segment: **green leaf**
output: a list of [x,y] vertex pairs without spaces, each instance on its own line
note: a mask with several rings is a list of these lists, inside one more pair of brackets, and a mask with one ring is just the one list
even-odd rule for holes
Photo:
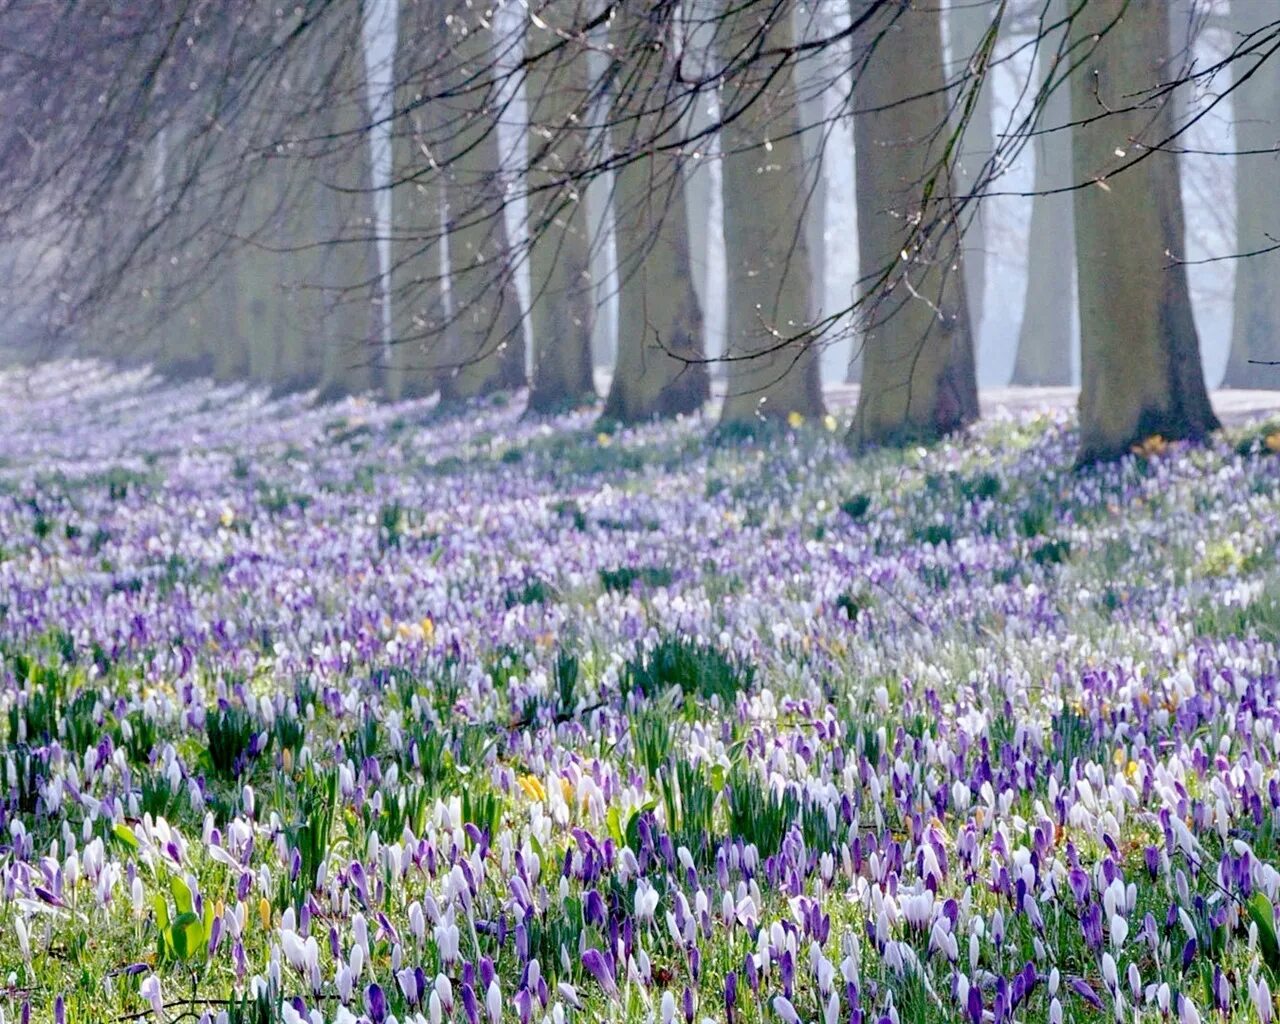
[[174,898],[179,915],[192,913],[194,909],[193,896],[187,883],[177,874],[170,877],[170,890]]
[[170,929],[170,942],[176,956],[182,960],[191,959],[203,951],[205,940],[203,924],[194,913],[186,912],[179,915]]
[[169,910],[167,902],[162,895],[157,894],[152,898],[152,903],[156,918],[157,925],[160,930],[166,929],[169,923]]
[[1274,916],[1274,908],[1264,892],[1258,891],[1246,902],[1245,907],[1251,920],[1257,925],[1259,936],[1259,944],[1265,962],[1273,972],[1280,972],[1280,941],[1277,937]]
[[113,829],[113,834],[130,849],[134,850],[138,849],[139,845],[138,839],[130,827],[126,824],[122,823],[117,823]]
[[616,805],[610,807],[607,813],[607,825],[610,836],[613,838],[615,843],[620,846],[624,843],[620,819],[620,813]]

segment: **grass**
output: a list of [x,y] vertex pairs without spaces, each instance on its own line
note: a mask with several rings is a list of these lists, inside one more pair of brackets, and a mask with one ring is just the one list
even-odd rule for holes
[[663,636],[651,649],[631,658],[624,667],[622,675],[625,689],[649,699],[655,698],[673,687],[677,687],[686,695],[708,700],[717,699],[721,705],[732,704],[738,693],[750,687],[756,672],[751,664],[713,645],[693,638],[677,635]]

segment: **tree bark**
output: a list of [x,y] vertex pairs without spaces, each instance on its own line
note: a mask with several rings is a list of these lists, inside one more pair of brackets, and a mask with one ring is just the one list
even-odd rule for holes
[[[1236,253],[1256,252],[1275,246],[1280,238],[1280,225],[1273,214],[1280,187],[1280,65],[1274,57],[1264,63],[1233,95],[1237,150],[1268,150],[1272,152],[1236,156]],[[1224,387],[1280,389],[1280,366],[1256,365],[1260,362],[1280,362],[1280,250],[1236,259],[1233,329]],[[1273,13],[1235,0],[1231,5],[1231,23],[1238,39],[1270,22]],[[1252,69],[1257,58],[1233,65],[1237,76]]]
[[1174,260],[1184,249],[1184,223],[1176,154],[1157,152],[1112,177],[1117,168],[1169,134],[1172,112],[1166,97],[1143,103],[1140,98],[1163,82],[1168,58],[1169,30],[1166,0],[1091,0],[1075,18],[1070,34],[1083,63],[1071,77],[1073,122],[1107,115],[1077,128],[1073,137],[1073,164],[1076,180],[1096,182],[1075,192],[1077,260],[1082,335],[1079,460],[1082,464],[1122,456],[1135,442],[1156,434],[1168,439],[1200,438],[1218,426],[1206,390],[1184,266]]
[[391,350],[384,376],[384,389],[391,400],[429,396],[438,389],[443,368],[442,351],[447,322],[444,295],[447,270],[442,259],[443,244],[438,169],[431,155],[438,142],[434,103],[424,101],[417,83],[426,69],[444,54],[444,28],[432,6],[419,0],[400,0],[395,57],[395,117],[392,134],[392,193],[391,264],[388,300],[391,304]]
[[[980,180],[984,166],[995,150],[992,102],[994,83],[990,81],[989,75],[979,86],[970,118],[961,141],[959,158],[953,173],[957,194],[966,195],[982,187]],[[993,2],[982,3],[971,0],[950,0],[947,15],[947,21],[953,77],[960,75],[965,66],[979,58],[999,5]],[[966,294],[971,325],[976,339],[980,335],[986,285],[987,241],[982,202],[976,202],[967,209],[963,237]],[[966,81],[965,90],[972,84]]]
[[[854,444],[893,443],[932,439],[969,424],[979,415],[972,336],[965,291],[960,232],[951,195],[950,170],[942,160],[948,126],[943,84],[940,12],[935,4],[903,8],[891,4],[874,15],[860,35],[861,46],[875,46],[855,92],[855,149],[860,265],[863,286],[863,363],[861,391],[849,437]],[[860,18],[870,0],[855,0],[854,15]]]
[[[592,338],[595,307],[590,268],[590,228],[584,195],[571,176],[583,164],[588,147],[590,92],[585,52],[573,41],[565,43],[554,57],[532,63],[525,80],[530,126],[528,177],[530,225],[531,318],[534,359],[528,410],[535,413],[550,413],[593,403],[596,398],[593,375]],[[527,28],[529,52],[538,53],[548,49],[561,38],[557,33],[571,27],[576,3],[543,3]]]
[[709,397],[709,381],[704,358],[702,314],[693,285],[688,243],[684,180],[680,157],[671,149],[658,150],[680,128],[663,109],[674,81],[665,57],[670,44],[674,4],[663,3],[642,14],[637,5],[623,5],[615,12],[616,73],[627,80],[613,90],[613,151],[635,156],[616,172],[614,198],[620,295],[617,359],[603,414],[605,420],[632,422],[696,412]]
[[504,194],[497,136],[498,98],[489,68],[493,61],[491,29],[467,3],[457,2],[447,23],[449,49],[442,57],[451,95],[436,101],[442,109],[444,172],[448,211],[448,240],[453,312],[446,334],[445,359],[447,367],[440,384],[441,403],[450,404],[521,386],[525,381],[523,326],[513,276],[504,214]]
[[[724,105],[729,118],[722,130],[725,209],[725,244],[728,266],[727,392],[720,419],[722,425],[801,416],[818,417],[824,412],[818,347],[811,333],[810,267],[803,217],[807,168],[801,140],[794,82],[788,69],[769,80],[775,69],[768,61],[751,63],[726,77]],[[729,14],[727,56],[751,44],[776,53],[790,48],[794,37],[791,12],[786,4],[766,9],[749,4]]]
[[[264,215],[258,215],[260,251],[247,260],[244,272],[254,279],[265,262],[262,285],[251,279],[248,311],[251,377],[269,382],[275,392],[316,390],[321,401],[370,390],[377,353],[378,324],[376,302],[378,275],[373,227],[369,150],[358,130],[367,123],[360,31],[360,6],[338,8],[325,36],[314,37],[305,50],[306,75],[301,84],[310,100],[298,116],[306,120],[301,142],[285,156],[272,158],[250,188],[259,191]],[[334,145],[324,139],[354,140]]]
[[[1071,354],[1074,343],[1075,271],[1073,197],[1066,192],[1033,197],[1028,250],[1028,279],[1012,384],[1030,386],[1061,386],[1071,384]],[[1044,132],[1035,138],[1035,169],[1034,188],[1037,193],[1068,187],[1071,183],[1071,121],[1069,82],[1062,80],[1069,66],[1069,57],[1054,67],[1064,29],[1047,34],[1037,47],[1037,90],[1051,89],[1044,97],[1036,127]],[[1047,26],[1065,21],[1067,0],[1050,0],[1045,19]]]
[[[828,211],[827,148],[831,137],[827,92],[832,89],[830,71],[825,61],[804,60],[797,64],[794,73],[803,157],[803,172],[800,177],[805,236],[809,265],[809,315],[815,322],[827,312],[826,280]],[[797,3],[793,8],[793,25],[797,40],[802,43],[825,39],[839,31],[823,0],[805,4]]]
[[323,400],[371,391],[376,381],[375,369],[381,360],[380,273],[377,256],[371,154],[362,130],[372,119],[367,106],[359,5],[353,5],[353,14],[334,60],[338,62],[337,92],[331,95],[326,128],[335,138],[359,140],[339,147],[331,156],[319,162],[312,186],[318,222],[321,319],[317,335],[324,344],[319,396]]

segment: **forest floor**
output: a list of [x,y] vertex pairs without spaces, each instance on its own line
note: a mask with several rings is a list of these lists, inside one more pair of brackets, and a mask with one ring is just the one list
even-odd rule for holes
[[716,437],[701,418],[602,433],[591,411],[531,422],[507,401],[444,417],[425,404],[311,403],[68,364],[0,378],[0,1015],[31,1020],[424,1021],[947,1022],[1270,1021],[1280,960],[1274,905],[1280,897],[1280,420],[1274,395],[1217,394],[1231,426],[1204,446],[1150,444],[1144,457],[1076,473],[1069,397],[1022,396],[964,436],[932,446],[854,456],[822,423],[745,438]]

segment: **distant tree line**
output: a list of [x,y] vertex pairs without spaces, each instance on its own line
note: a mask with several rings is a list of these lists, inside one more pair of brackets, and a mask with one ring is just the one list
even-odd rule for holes
[[[1036,154],[1026,292],[1014,382],[1069,383],[1074,316],[1080,321],[1080,460],[1112,458],[1149,435],[1196,439],[1215,429],[1188,290],[1179,166],[1188,127],[1230,95],[1235,121],[1237,236],[1234,332],[1227,384],[1261,386],[1280,377],[1263,365],[1280,358],[1280,246],[1269,223],[1277,188],[1280,11],[1246,0],[996,0],[940,5],[940,0],[686,0],[679,2],[388,0],[304,0],[292,5],[214,0],[1,0],[0,238],[12,292],[41,297],[51,333],[83,351],[186,375],[335,394],[376,391],[391,399],[438,394],[442,405],[527,386],[532,415],[603,402],[603,417],[624,423],[694,412],[710,401],[714,367],[724,370],[723,425],[823,416],[820,348],[853,331],[861,387],[849,437],[858,445],[930,440],[978,418],[974,331],[988,272],[983,201],[1001,191],[1003,172],[1026,146]],[[852,122],[859,286],[844,309],[822,309],[813,284],[825,256],[813,232],[829,133]],[[691,183],[708,160],[717,161],[723,217],[727,322],[723,351],[709,350],[704,323],[707,196]],[[1035,52],[1022,103],[1005,125],[993,123],[992,76],[1008,39]],[[607,395],[595,393],[601,286],[615,291],[619,321]],[[1210,27],[1224,36],[1223,57],[1207,67],[1191,59],[1189,39]],[[391,45],[382,68],[370,65],[373,19]],[[589,210],[590,191],[605,195],[609,232]],[[615,273],[602,282],[600,248],[616,243]],[[1194,88],[1214,98],[1192,110],[1184,98]]]

